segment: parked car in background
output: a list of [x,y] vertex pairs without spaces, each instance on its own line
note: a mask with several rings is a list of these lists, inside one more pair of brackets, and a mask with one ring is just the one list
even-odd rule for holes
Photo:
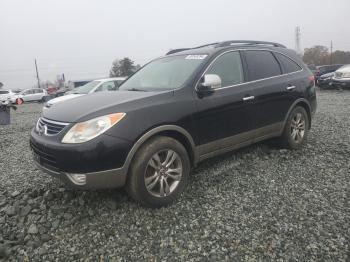
[[124,80],[127,78],[125,77],[118,77],[116,78],[110,78],[95,80],[88,83],[82,86],[76,88],[72,90],[65,93],[65,95],[57,97],[49,101],[45,104],[44,108],[48,108],[57,103],[79,97],[80,96],[97,92],[110,91],[116,91]]
[[331,88],[333,86],[332,81],[333,78],[335,74],[335,72],[331,72],[331,73],[324,74],[319,77],[317,81],[317,86],[319,86],[321,88],[328,88],[326,87]]
[[336,71],[332,80],[332,83],[335,87],[348,88],[350,87],[350,65],[346,65],[340,68]]
[[79,80],[69,80],[68,83],[68,88],[71,90],[78,87],[82,86],[94,80],[95,79],[81,79]]
[[45,89],[37,88],[31,88],[33,89],[28,89],[24,90],[17,94],[15,95],[16,99],[21,100],[22,104],[24,102],[35,102],[33,101],[41,102],[45,102],[45,99],[47,95],[47,93]]
[[30,144],[33,151],[33,157],[39,168],[72,186],[83,189],[90,188],[113,188],[125,185],[128,193],[137,201],[147,206],[158,207],[170,204],[183,192],[189,179],[189,173],[199,162],[217,155],[270,138],[278,138],[283,147],[294,149],[301,148],[306,141],[317,104],[314,77],[312,73],[295,52],[277,43],[239,40],[222,42],[195,48],[189,48],[154,60],[140,69],[121,85],[118,92],[103,92],[79,97],[56,105],[44,110],[31,134]]
[[315,67],[317,68],[315,75],[315,80],[317,81],[321,75],[329,73],[334,72],[338,69],[344,65],[342,64],[335,64],[331,65],[324,65]]
[[15,103],[16,101],[16,93],[15,93],[11,90],[0,90],[0,102],[9,101],[11,101],[11,103]]

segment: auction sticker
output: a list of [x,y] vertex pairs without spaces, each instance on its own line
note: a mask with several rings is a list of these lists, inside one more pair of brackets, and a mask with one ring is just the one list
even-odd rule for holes
[[206,55],[188,55],[184,58],[186,59],[197,60],[202,60],[206,58],[208,56]]

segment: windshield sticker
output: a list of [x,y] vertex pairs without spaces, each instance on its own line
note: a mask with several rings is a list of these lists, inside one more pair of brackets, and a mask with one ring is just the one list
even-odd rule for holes
[[184,58],[186,59],[197,60],[202,60],[206,58],[208,56],[206,55],[188,55]]

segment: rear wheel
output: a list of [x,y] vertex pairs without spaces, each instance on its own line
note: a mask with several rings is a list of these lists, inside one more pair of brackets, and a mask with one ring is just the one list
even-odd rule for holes
[[307,138],[308,133],[310,124],[308,115],[304,108],[300,106],[298,106],[293,109],[288,118],[282,135],[280,138],[282,146],[288,148],[293,149],[297,149],[301,147],[305,142]]
[[186,185],[190,170],[190,163],[187,151],[186,150],[183,145],[173,138],[160,136],[152,139],[144,144],[137,152],[131,164],[128,181],[126,187],[127,191],[132,198],[144,205],[152,207],[158,207],[165,206],[171,203],[183,192]]

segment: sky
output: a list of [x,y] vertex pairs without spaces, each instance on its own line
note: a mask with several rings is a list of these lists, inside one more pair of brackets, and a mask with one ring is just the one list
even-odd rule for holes
[[330,1],[312,0],[166,0],[126,0],[122,1],[116,0],[0,0],[0,80],[6,89],[23,89],[32,87],[36,82],[34,59],[37,59],[40,79],[54,81],[57,75],[64,73],[67,80],[102,78],[108,76],[109,70],[114,59],[128,57],[141,65],[152,59],[163,55],[170,49],[185,47],[192,47],[213,42],[238,39],[251,40],[260,40],[280,42],[290,48],[295,48],[294,32],[297,25],[301,27],[301,48],[319,45],[330,46],[331,39],[335,50],[350,50],[350,36],[349,23],[345,22],[350,10],[350,0],[334,0]]

